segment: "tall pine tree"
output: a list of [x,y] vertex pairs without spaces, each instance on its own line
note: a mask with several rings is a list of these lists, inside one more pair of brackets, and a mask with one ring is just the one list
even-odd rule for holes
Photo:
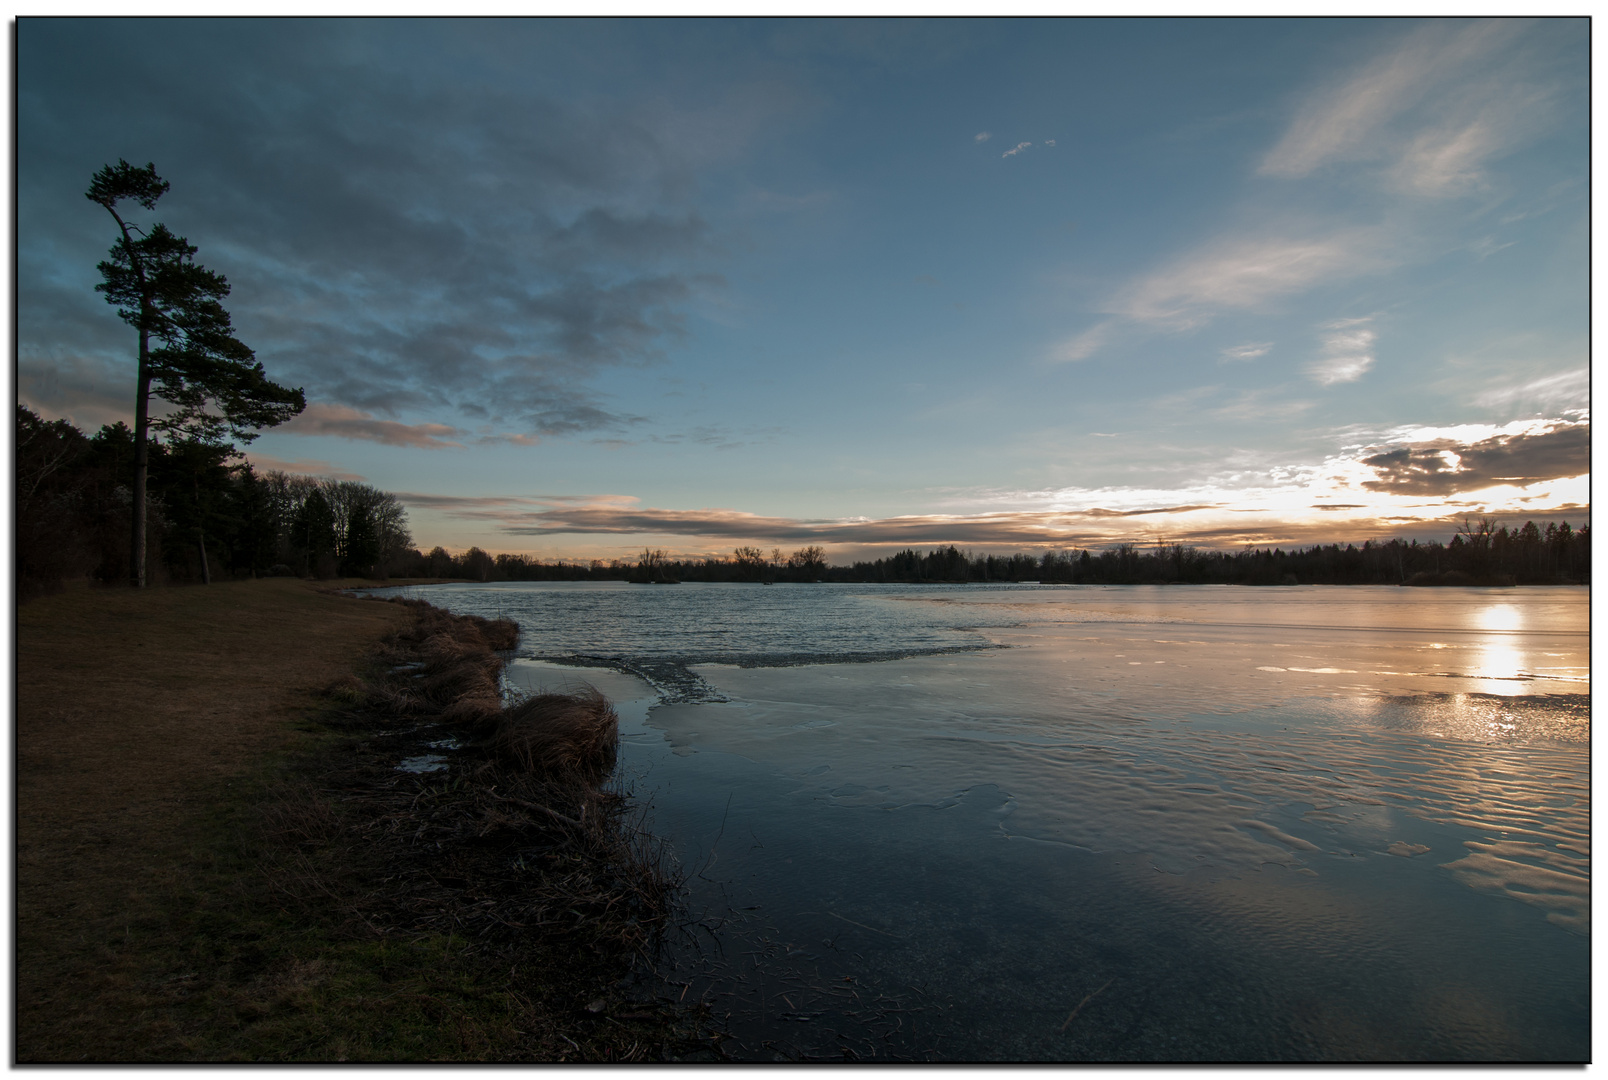
[[[300,413],[305,407],[304,392],[271,382],[251,350],[234,336],[230,316],[220,303],[231,291],[225,278],[193,262],[197,249],[159,223],[146,230],[124,219],[117,207],[129,199],[149,211],[171,186],[156,174],[153,163],[140,169],[122,160],[95,173],[85,197],[108,210],[122,233],[99,268],[104,280],[96,287],[138,333],[138,350],[130,578],[137,588],[146,584],[146,490],[149,465],[148,438],[153,427],[175,441],[227,446],[227,436],[249,443],[260,428],[274,426]],[[154,423],[149,417],[152,394],[178,408]]]

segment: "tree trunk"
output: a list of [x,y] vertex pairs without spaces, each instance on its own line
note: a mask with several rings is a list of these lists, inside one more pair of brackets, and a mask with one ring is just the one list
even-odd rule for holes
[[146,565],[146,495],[149,454],[148,450],[150,373],[148,360],[149,332],[143,326],[140,330],[135,425],[134,479],[132,491],[131,585],[137,588],[144,588],[147,580]]
[[204,541],[204,535],[198,528],[198,542],[200,553],[203,584],[210,585],[211,581],[207,558],[207,554]]

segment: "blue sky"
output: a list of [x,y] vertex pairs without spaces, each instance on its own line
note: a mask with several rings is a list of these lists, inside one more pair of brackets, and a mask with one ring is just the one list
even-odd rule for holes
[[93,171],[119,158],[152,163],[173,186],[155,213],[233,283],[230,312],[273,378],[307,389],[307,414],[251,444],[258,466],[357,478],[403,496],[419,544],[608,559],[655,545],[683,555],[821,543],[838,560],[913,543],[1003,551],[1158,540],[1226,546],[1449,534],[1463,514],[1583,521],[1588,513],[1588,23],[1578,20],[395,21],[21,20],[18,32],[19,399],[88,429],[132,414],[133,335],[92,290],[114,226],[82,193]]

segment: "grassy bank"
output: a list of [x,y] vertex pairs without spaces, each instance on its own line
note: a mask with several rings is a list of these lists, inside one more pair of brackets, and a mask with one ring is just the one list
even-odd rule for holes
[[[419,606],[355,600],[291,579],[173,589],[74,590],[26,603],[18,612],[17,819],[17,1060],[24,1062],[291,1060],[626,1060],[681,1055],[699,1043],[673,1011],[629,1003],[616,982],[628,955],[543,928],[543,911],[525,911],[531,927],[509,926],[499,843],[531,850],[532,874],[601,887],[583,835],[534,800],[541,778],[512,774],[506,751],[519,733],[487,728],[490,706],[478,707],[485,751],[473,769],[415,776],[391,767],[407,732],[431,722],[433,704],[401,682],[399,650],[422,646]],[[490,820],[491,802],[521,794],[531,807]],[[618,814],[599,802],[591,829]]]

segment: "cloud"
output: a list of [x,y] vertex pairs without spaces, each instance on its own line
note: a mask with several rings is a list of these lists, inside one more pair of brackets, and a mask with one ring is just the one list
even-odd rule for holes
[[1117,328],[1117,323],[1113,320],[1106,320],[1056,346],[1051,352],[1049,357],[1052,362],[1077,362],[1089,358],[1110,342]]
[[1434,130],[1423,132],[1413,140],[1396,167],[1396,174],[1403,185],[1427,194],[1439,195],[1457,193],[1481,185],[1483,161],[1500,145],[1501,139],[1491,123],[1482,119],[1453,130]]
[[595,507],[590,506],[521,512],[496,508],[454,513],[498,520],[506,534],[524,536],[545,536],[567,534],[618,535],[675,535],[734,541],[753,540],[782,543],[861,544],[1038,544],[1067,542],[1072,538],[1098,535],[1086,527],[1105,518],[1125,518],[1186,512],[1200,507],[1165,507],[1126,511],[1096,509],[1077,515],[1034,513],[967,516],[913,515],[880,519],[814,520],[765,516],[729,509],[678,510]]
[[480,436],[476,441],[481,444],[500,444],[520,446],[534,446],[542,442],[541,438],[533,435],[512,433],[493,433]]
[[1037,490],[958,489],[946,492],[937,512],[875,518],[798,518],[758,514],[730,508],[670,509],[643,506],[628,495],[477,496],[401,493],[398,497],[412,508],[488,525],[506,537],[582,536],[628,538],[627,543],[660,542],[653,537],[689,537],[718,546],[820,544],[836,550],[950,544],[995,550],[1029,547],[1105,546],[1123,541],[1196,543],[1211,546],[1346,542],[1389,536],[1448,539],[1461,513],[1544,517],[1588,514],[1589,424],[1557,419],[1496,426],[1420,427],[1377,433],[1317,462],[1269,466],[1257,459],[1228,463],[1224,471],[1194,484],[1173,488],[1108,487]]
[[1515,245],[1517,241],[1498,242],[1494,236],[1486,236],[1478,239],[1468,245],[1468,249],[1475,254],[1477,258],[1483,261],[1490,256],[1500,251]]
[[1299,416],[1313,408],[1314,402],[1283,397],[1280,393],[1266,388],[1238,391],[1230,400],[1209,410],[1209,415],[1217,418],[1242,424],[1265,422],[1271,420],[1289,420]]
[[20,350],[17,368],[17,394],[19,402],[31,406],[43,416],[68,419],[82,430],[91,431],[119,421],[133,423],[134,382],[131,364],[127,374],[117,365],[94,353],[84,355],[68,348]]
[[377,419],[367,412],[343,406],[313,403],[301,414],[274,430],[289,434],[315,436],[330,436],[349,439],[373,441],[393,446],[429,449],[464,448],[460,442],[451,441],[446,437],[463,434],[459,429],[439,423],[410,424]]
[[981,143],[988,141],[992,137],[990,132],[986,131],[982,131],[974,136],[974,142]]
[[1021,153],[1032,146],[1032,143],[1023,141],[1017,144],[1016,146],[1002,154],[1002,158],[1007,158]]
[[[460,416],[530,436],[616,431],[633,423],[589,388],[604,369],[652,363],[684,338],[688,306],[724,286],[713,268],[725,250],[722,237],[694,208],[695,177],[711,158],[728,159],[776,115],[780,93],[735,82],[695,107],[680,108],[666,98],[554,101],[535,80],[492,77],[506,42],[455,34],[446,49],[422,26],[391,26],[385,47],[375,47],[375,27],[341,23],[41,22],[29,38],[26,86],[19,96],[19,354],[43,358],[78,325],[110,327],[104,342],[84,343],[114,365],[132,362],[115,315],[80,277],[104,255],[114,225],[81,198],[90,174],[138,131],[138,161],[153,160],[173,186],[156,212],[136,211],[138,222],[164,221],[200,247],[198,260],[229,277],[235,327],[275,380],[304,387],[319,402],[381,416],[414,412]],[[527,52],[556,47],[511,25]],[[162,61],[174,49],[192,57],[183,72]]]
[[1181,331],[1205,325],[1224,309],[1254,310],[1277,298],[1305,291],[1320,283],[1345,279],[1390,265],[1384,237],[1375,228],[1361,227],[1330,232],[1326,235],[1233,237],[1213,242],[1131,282],[1105,307],[1110,313],[1168,330]]
[[[1121,511],[1095,507],[1080,511],[1024,511],[969,515],[934,514],[828,521],[773,517],[726,509],[679,510],[583,507],[522,513],[493,507],[449,513],[497,523],[502,534],[512,537],[583,535],[603,537],[688,537],[722,546],[749,543],[785,545],[822,545],[840,552],[846,548],[877,549],[946,545],[992,550],[1110,546],[1120,542],[1196,544],[1221,548],[1257,545],[1346,542],[1393,535],[1448,538],[1455,528],[1456,513],[1393,514],[1373,504],[1304,505],[1314,516],[1299,517],[1282,508],[1188,504]],[[1555,509],[1583,514],[1583,508],[1573,504]]]
[[1488,408],[1509,407],[1524,404],[1543,410],[1587,406],[1590,400],[1590,371],[1585,367],[1520,383],[1493,388],[1476,395],[1474,404]]
[[1470,444],[1447,439],[1411,444],[1361,458],[1361,463],[1373,470],[1377,478],[1363,482],[1366,489],[1400,494],[1440,496],[1478,490],[1500,484],[1520,486],[1590,473],[1590,439],[1589,424],[1562,424],[1535,432],[1496,436]]
[[729,450],[771,441],[786,429],[776,426],[748,426],[741,429],[732,429],[718,425],[699,425],[680,432],[671,432],[652,436],[652,441],[667,444],[694,444],[706,446],[719,450]]
[[1266,354],[1271,350],[1273,343],[1269,342],[1253,342],[1222,349],[1220,353],[1222,360],[1226,362],[1232,362],[1247,361],[1258,358]]
[[[1296,210],[1285,224],[1260,224],[1213,239],[1129,280],[1103,301],[1101,310],[1145,331],[1179,333],[1196,330],[1229,311],[1270,311],[1275,302],[1322,287],[1392,270],[1427,246],[1425,237],[1399,224],[1421,208],[1420,198],[1462,195],[1489,187],[1489,165],[1555,124],[1551,110],[1563,87],[1544,50],[1522,47],[1533,23],[1498,21],[1423,24],[1305,100],[1256,168],[1260,175],[1296,181],[1340,169],[1365,170],[1376,186],[1413,196],[1410,202],[1373,219],[1396,223],[1338,227],[1304,223]],[[1326,385],[1359,378],[1372,362],[1364,350],[1315,364],[1312,374]],[[1061,346],[1067,359],[1084,359],[1107,342],[1083,337]],[[1342,204],[1326,198],[1326,213],[1355,201],[1356,176],[1346,173],[1350,193]],[[1499,248],[1494,240],[1474,250],[1482,257]]]
[[1044,146],[1052,147],[1056,146],[1056,140],[1052,139],[1049,139],[1044,142]]
[[258,472],[277,471],[298,475],[325,477],[338,480],[361,482],[367,479],[362,475],[345,470],[325,460],[302,458],[287,460],[259,453],[248,449],[244,454]]
[[1354,318],[1329,323],[1323,328],[1328,331],[1323,346],[1324,356],[1308,365],[1307,372],[1313,380],[1324,386],[1355,381],[1372,368],[1375,360],[1372,350],[1377,334],[1367,326],[1370,318]]
[[1449,197],[1483,187],[1486,162],[1509,152],[1543,125],[1552,90],[1531,81],[1512,45],[1525,33],[1527,24],[1510,20],[1487,20],[1461,25],[1437,22],[1412,31],[1387,52],[1356,69],[1339,83],[1312,95],[1298,110],[1284,133],[1258,166],[1261,174],[1295,180],[1346,163],[1377,166],[1394,186],[1423,195]]
[[1455,32],[1444,25],[1429,25],[1409,34],[1396,48],[1363,66],[1338,86],[1313,96],[1296,114],[1281,140],[1270,150],[1259,168],[1263,174],[1299,178],[1337,159],[1378,154],[1378,137],[1385,126],[1419,103],[1434,89],[1436,83],[1488,52],[1513,32],[1511,26],[1486,20]]

